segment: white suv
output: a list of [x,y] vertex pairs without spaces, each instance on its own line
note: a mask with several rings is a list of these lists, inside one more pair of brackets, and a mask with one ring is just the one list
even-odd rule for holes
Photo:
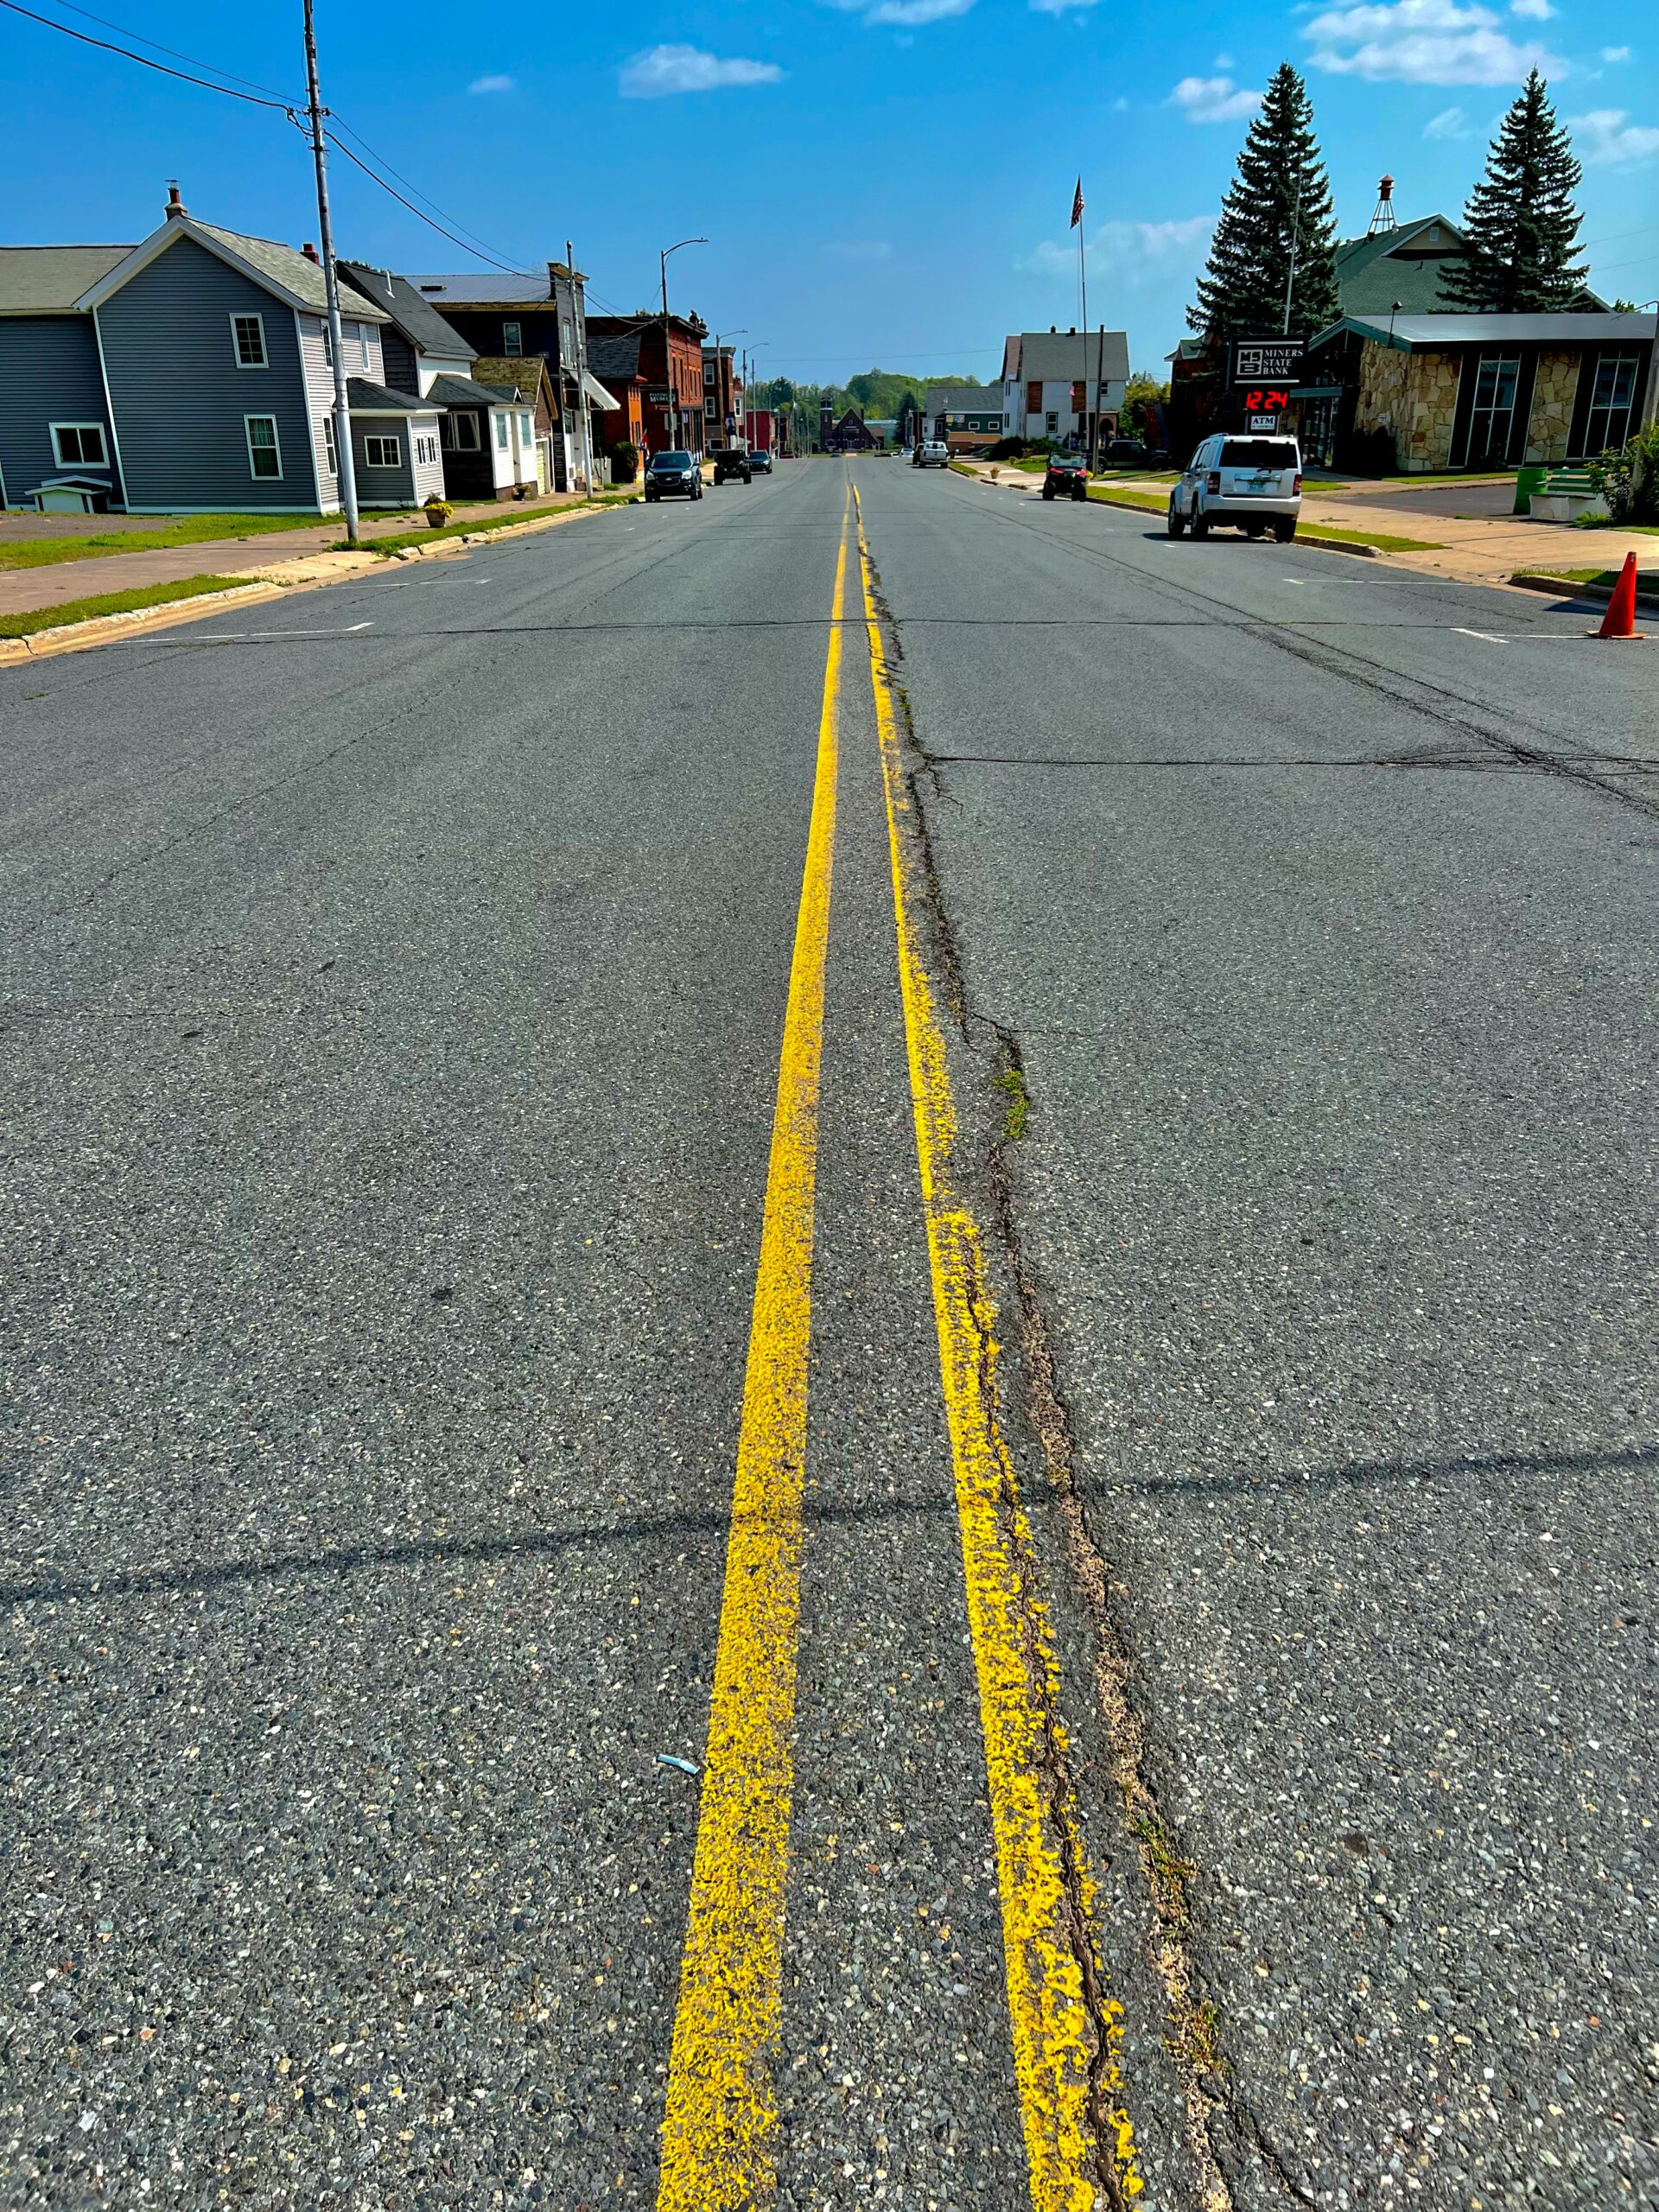
[[1301,461],[1297,441],[1292,436],[1232,434],[1211,436],[1203,442],[1170,494],[1167,521],[1168,535],[1178,539],[1190,528],[1195,539],[1206,537],[1212,524],[1236,526],[1252,537],[1260,537],[1270,527],[1279,542],[1294,538],[1301,502]]

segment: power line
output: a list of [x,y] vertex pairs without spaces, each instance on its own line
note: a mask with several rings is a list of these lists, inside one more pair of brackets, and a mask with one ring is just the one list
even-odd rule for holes
[[[468,252],[474,252],[505,273],[522,276],[529,273],[468,242],[437,221],[403,195],[330,131],[326,134],[329,143],[418,219]],[[11,4],[13,0],[3,0],[3,4]]]
[[19,0],[0,0],[0,6],[79,41],[122,56],[153,71],[250,104],[283,111],[291,111],[294,105],[280,98],[264,98],[177,70],[110,41],[97,39],[19,4]]
[[122,25],[113,22],[75,4],[75,0],[58,0],[58,4],[86,19],[118,32],[155,51],[212,71],[234,83],[246,86],[255,92],[269,93],[275,99],[282,99],[273,88],[257,80],[251,80],[195,57],[168,48]]
[[[403,175],[384,155],[370,144],[359,131],[345,123],[337,112],[330,112],[334,129],[341,130],[435,215],[454,225],[461,236],[454,242],[467,242],[470,250],[478,251],[488,259],[496,260],[493,251],[467,230],[459,219],[424,194],[412,181]],[[514,273],[529,273],[512,264]],[[351,157],[347,148],[340,147],[339,150]],[[496,265],[506,268],[508,264],[498,261]]]

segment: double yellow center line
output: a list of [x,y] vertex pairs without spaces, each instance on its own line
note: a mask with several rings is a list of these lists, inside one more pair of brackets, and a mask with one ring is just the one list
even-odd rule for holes
[[[700,1818],[664,2125],[658,2212],[759,2212],[775,2195],[782,1970],[796,1681],[817,1129],[838,765],[837,728],[849,522],[844,512],[823,694],[815,791],[782,1046]],[[1143,2189],[1120,2083],[1121,2007],[1107,1994],[1093,1927],[1096,1896],[1071,1796],[1052,1645],[1031,1538],[997,1414],[995,1316],[978,1224],[955,1183],[957,1122],[944,1028],[922,950],[914,859],[902,828],[910,804],[861,512],[856,522],[862,603],[884,782],[898,957],[918,1158],[998,1872],[1012,2044],[1033,2212],[1092,2212],[1103,2202],[1131,2202]]]

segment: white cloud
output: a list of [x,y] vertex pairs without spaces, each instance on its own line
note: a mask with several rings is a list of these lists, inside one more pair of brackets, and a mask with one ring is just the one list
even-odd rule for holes
[[[868,9],[864,16],[867,24],[917,26],[964,15],[975,3],[975,0],[879,0],[879,4]],[[1094,0],[1084,0],[1084,4],[1092,4]]]
[[[1129,288],[1146,277],[1161,274],[1166,265],[1195,266],[1202,257],[1217,218],[1206,214],[1181,219],[1151,221],[1108,220],[1087,238],[1090,268],[1103,276],[1110,273]],[[1047,277],[1075,278],[1077,265],[1076,239],[1067,243],[1045,241],[1014,262],[1019,273]]]
[[503,74],[487,74],[474,79],[467,87],[469,93],[477,95],[508,92],[516,89],[515,80],[510,76]]
[[[860,14],[867,25],[878,26],[915,27],[964,15],[972,8],[976,0],[827,0],[827,3],[842,12]],[[1095,0],[1060,0],[1052,12],[1059,12],[1068,5],[1095,5]]]
[[1189,121],[1198,124],[1230,121],[1255,112],[1262,99],[1262,92],[1236,87],[1230,78],[1225,75],[1206,79],[1188,76],[1179,82],[1169,95],[1170,103],[1184,111]]
[[887,260],[892,257],[893,249],[890,242],[883,240],[857,241],[859,240],[829,241],[823,250],[833,257],[849,262],[863,263]]
[[1230,54],[1219,52],[1214,58],[1213,67],[1218,71],[1230,73],[1236,66],[1235,59]]
[[1111,103],[1111,113],[1123,113],[1128,111],[1131,103],[1126,96],[1120,95]]
[[625,98],[652,99],[684,92],[702,92],[728,86],[769,84],[779,81],[785,73],[777,65],[738,58],[722,59],[685,44],[662,44],[633,56],[620,73],[619,89]]
[[1626,110],[1597,110],[1567,120],[1573,137],[1575,151],[1586,163],[1630,166],[1659,156],[1659,128],[1630,124]]
[[1632,51],[1629,46],[1605,47],[1601,50],[1600,58],[1605,63],[1616,64],[1629,61]]
[[1510,0],[1510,12],[1516,16],[1538,20],[1548,20],[1555,14],[1550,0]]
[[1453,105],[1435,115],[1425,126],[1421,134],[1424,139],[1433,141],[1453,141],[1465,139],[1472,134],[1468,118],[1460,107]]
[[1374,81],[1394,80],[1426,84],[1510,85],[1520,81],[1534,66],[1548,75],[1565,75],[1567,64],[1537,42],[1511,40],[1492,10],[1472,0],[1470,5],[1452,0],[1360,0],[1360,4],[1327,8],[1307,24],[1314,67]]

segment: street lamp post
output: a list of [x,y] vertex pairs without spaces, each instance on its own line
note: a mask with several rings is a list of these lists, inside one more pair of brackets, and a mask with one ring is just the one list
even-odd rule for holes
[[667,405],[671,422],[678,423],[683,412],[678,405],[671,375],[671,362],[670,348],[670,323],[666,262],[671,256],[687,246],[709,242],[706,237],[699,236],[683,239],[659,251],[664,375],[668,395]]

